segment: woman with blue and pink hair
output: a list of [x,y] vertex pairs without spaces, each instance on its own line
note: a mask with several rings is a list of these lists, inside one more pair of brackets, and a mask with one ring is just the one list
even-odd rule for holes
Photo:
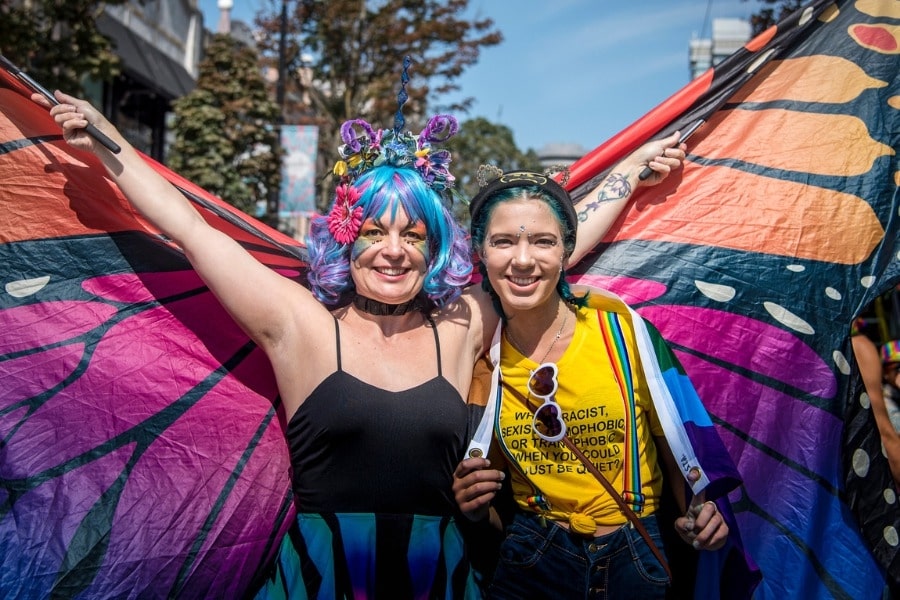
[[[345,598],[467,598],[480,596],[476,571],[470,567],[451,487],[453,474],[480,413],[466,402],[476,359],[488,346],[498,319],[489,296],[476,286],[466,287],[472,270],[467,236],[446,207],[455,181],[449,170],[450,154],[436,147],[457,132],[454,117],[434,116],[418,136],[405,131],[399,111],[393,129],[377,130],[359,119],[342,126],[341,158],[333,171],[339,179],[330,213],[313,220],[307,247],[310,255],[309,288],[262,265],[234,240],[209,225],[173,186],[155,172],[99,112],[82,100],[57,92],[51,112],[69,145],[95,153],[134,208],[183,248],[188,260],[235,321],[266,354],[274,371],[285,418],[297,517],[260,592],[261,597]],[[638,185],[655,185],[681,164],[685,153],[674,136],[645,144],[624,160],[599,187],[584,215],[582,254],[602,237]],[[121,153],[111,153],[84,130],[90,123],[121,146]],[[655,175],[639,181],[637,175],[648,164]],[[50,106],[37,94],[34,101]]]

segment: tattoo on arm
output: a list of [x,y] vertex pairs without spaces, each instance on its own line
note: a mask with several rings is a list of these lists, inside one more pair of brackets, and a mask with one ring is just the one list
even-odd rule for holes
[[607,176],[604,183],[598,192],[595,200],[586,204],[583,210],[578,213],[578,218],[579,222],[585,222],[588,217],[588,213],[595,211],[604,203],[622,199],[630,196],[633,190],[626,175],[619,173],[612,173]]

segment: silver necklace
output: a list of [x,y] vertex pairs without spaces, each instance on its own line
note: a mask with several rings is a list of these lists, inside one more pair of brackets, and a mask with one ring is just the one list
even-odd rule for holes
[[[564,307],[564,317],[561,325],[555,336],[544,355],[538,363],[539,364],[543,364],[545,360],[552,350],[558,340],[560,339],[566,324],[569,311],[567,307]],[[507,337],[510,342],[519,353],[527,357],[521,346],[511,335],[511,331],[507,327],[506,332]]]

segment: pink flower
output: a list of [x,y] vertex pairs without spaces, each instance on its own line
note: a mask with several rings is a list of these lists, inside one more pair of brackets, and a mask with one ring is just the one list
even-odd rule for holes
[[361,226],[363,212],[362,207],[354,206],[360,198],[360,192],[354,187],[348,184],[337,185],[335,202],[327,219],[329,231],[337,242],[341,244],[350,244],[355,240]]

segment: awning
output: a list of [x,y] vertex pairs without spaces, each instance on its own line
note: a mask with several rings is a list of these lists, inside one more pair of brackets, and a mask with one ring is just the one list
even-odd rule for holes
[[116,54],[121,58],[128,73],[149,88],[157,91],[169,100],[173,100],[185,95],[196,87],[196,83],[192,76],[178,63],[163,53],[115,19],[102,13],[97,22],[100,32],[112,39]]

